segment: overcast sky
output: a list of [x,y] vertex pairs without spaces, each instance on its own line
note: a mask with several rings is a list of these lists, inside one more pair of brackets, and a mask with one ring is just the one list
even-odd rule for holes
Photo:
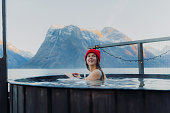
[[23,50],[30,51],[35,54],[45,38],[47,31],[51,25],[75,25],[82,28],[88,28],[92,29],[92,28],[100,30],[104,27],[112,27],[116,29],[125,34],[133,40],[145,39],[163,37],[170,36],[170,0],[7,0],[7,41],[14,45],[18,48]]

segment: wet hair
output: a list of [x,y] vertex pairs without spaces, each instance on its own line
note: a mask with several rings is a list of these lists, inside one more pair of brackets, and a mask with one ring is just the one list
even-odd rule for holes
[[[102,77],[105,77],[104,76],[104,74],[100,66],[100,62],[98,56],[96,54],[97,61],[96,65],[96,69],[99,69],[102,73]],[[87,60],[85,61],[87,69],[90,71],[89,65],[87,64]],[[101,80],[102,79],[104,78],[101,78]]]

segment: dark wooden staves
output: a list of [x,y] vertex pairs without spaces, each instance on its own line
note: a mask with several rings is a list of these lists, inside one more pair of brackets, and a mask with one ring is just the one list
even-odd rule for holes
[[26,101],[25,104],[26,113],[48,113],[48,108],[46,107],[48,107],[47,103],[48,105],[47,96],[48,96],[47,93],[47,88],[30,87],[29,87],[26,87],[26,89],[25,96],[26,94],[25,101]]
[[9,93],[10,99],[10,113],[13,113],[13,85],[10,85],[10,95]]
[[13,85],[13,98],[12,96],[13,100],[13,111],[12,109],[13,113],[18,113],[18,98],[17,85]]
[[143,91],[129,90],[118,90],[117,93],[117,113],[144,113],[144,107],[145,109],[144,105],[145,99],[144,93]]
[[95,90],[93,91],[92,92],[92,98],[93,106],[92,104],[93,108],[92,106],[93,113],[115,113],[116,111],[116,104],[115,91],[108,90],[104,91],[106,90]]
[[25,109],[25,102],[24,98],[25,100],[24,91],[24,87],[22,86],[18,86],[18,96],[19,94],[18,99],[18,113],[24,113],[24,109],[25,111],[24,107]]
[[91,92],[87,90],[75,89],[70,89],[70,103],[69,101],[70,105],[70,113],[91,113],[91,108],[92,110],[91,105],[92,107],[91,98]]
[[51,106],[52,104],[52,113],[68,113],[69,111],[69,100],[68,102],[69,97],[68,90],[66,89],[57,89],[53,88],[52,91],[52,101],[50,102],[52,102]]
[[10,113],[170,113],[170,91],[168,90],[158,90],[130,89],[106,89],[84,88],[67,88],[47,87],[35,86],[21,85],[11,84],[10,87],[10,109],[11,109]]
[[170,113],[170,91],[146,91],[145,95],[146,95],[145,101],[147,102],[145,102],[146,106],[146,113]]

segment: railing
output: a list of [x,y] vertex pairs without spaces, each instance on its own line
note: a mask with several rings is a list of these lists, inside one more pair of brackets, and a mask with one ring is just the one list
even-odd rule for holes
[[89,47],[89,49],[96,49],[110,47],[121,46],[130,45],[137,44],[138,46],[138,62],[139,74],[144,74],[144,63],[143,48],[143,43],[159,42],[164,41],[170,41],[170,37],[164,37],[162,38],[148,39],[143,40],[131,41],[126,42],[114,43],[102,45],[96,45],[93,47]]
[[9,112],[8,99],[8,90],[7,75],[7,57],[6,42],[6,1],[4,0],[2,0],[2,31],[3,37],[2,35],[3,39],[2,37],[3,41],[3,56],[4,57],[0,58],[0,112],[3,113],[7,113]]

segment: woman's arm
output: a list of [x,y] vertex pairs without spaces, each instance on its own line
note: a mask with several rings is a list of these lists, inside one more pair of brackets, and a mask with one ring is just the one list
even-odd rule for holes
[[84,79],[86,80],[100,80],[101,76],[98,70],[94,70],[89,76]]
[[[100,80],[101,76],[98,70],[94,70],[89,76],[84,79],[85,80]],[[70,78],[74,77],[78,78],[82,78],[81,77],[78,73],[74,73],[72,74],[68,72],[64,74]]]
[[75,77],[69,72],[67,72],[64,74],[70,78]]
[[70,78],[74,77],[78,78],[82,78],[81,77],[79,73],[72,73],[72,74],[68,72],[67,72],[64,74]]

